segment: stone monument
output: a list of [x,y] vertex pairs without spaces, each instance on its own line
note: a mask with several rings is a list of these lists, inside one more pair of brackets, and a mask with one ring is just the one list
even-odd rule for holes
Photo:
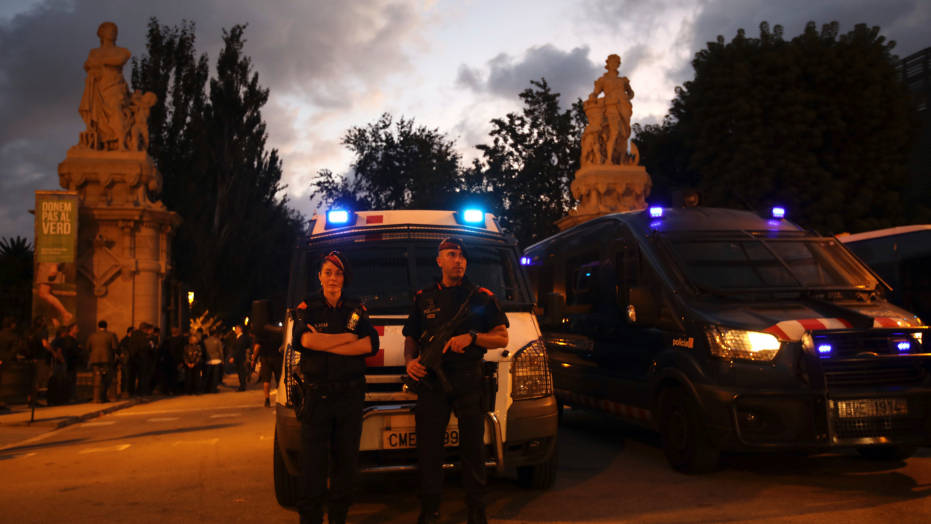
[[103,22],[97,32],[101,46],[91,50],[84,66],[87,76],[79,110],[86,127],[58,167],[61,188],[78,192],[79,218],[77,265],[80,276],[77,288],[77,320],[82,334],[94,333],[98,320],[108,320],[109,329],[122,337],[128,327],[144,322],[166,328],[165,279],[170,269],[170,245],[181,218],[159,201],[152,200],[161,191],[162,177],[146,151],[148,144],[148,114],[158,97],[152,93],[131,93],[123,75],[123,67],[132,55],[127,49],[116,46],[117,26],[111,22]]
[[570,211],[568,216],[555,223],[562,231],[599,216],[611,213],[646,209],[645,198],[649,195],[652,182],[644,167],[639,165],[639,154],[634,143],[630,141],[633,91],[628,78],[619,76],[617,71],[622,61],[618,55],[611,54],[606,61],[607,72],[595,82],[595,88],[583,105],[588,121],[581,140],[581,167],[576,173],[571,189],[573,196],[579,201],[579,205]]

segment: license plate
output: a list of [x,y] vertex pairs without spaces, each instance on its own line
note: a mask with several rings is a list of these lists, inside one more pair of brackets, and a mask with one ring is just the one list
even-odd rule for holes
[[845,401],[837,401],[838,413],[840,418],[864,418],[907,414],[907,400],[900,398],[883,398],[879,399],[868,399]]
[[[383,431],[383,449],[396,449],[415,448],[417,444],[417,436],[414,428],[397,428]],[[458,427],[448,427],[445,432],[444,442],[446,447],[459,446],[459,434]]]

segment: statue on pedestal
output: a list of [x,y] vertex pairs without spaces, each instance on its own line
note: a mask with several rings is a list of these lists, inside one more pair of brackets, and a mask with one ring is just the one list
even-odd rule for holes
[[[81,133],[76,148],[95,151],[144,151],[148,144],[147,120],[149,109],[158,101],[154,93],[140,93],[131,96],[122,69],[132,55],[128,49],[116,46],[118,30],[113,22],[105,22],[99,26],[97,33],[101,43],[100,47],[90,51],[84,68],[87,73],[84,91],[79,108],[79,112],[86,125],[86,130]],[[139,135],[145,139],[139,140]]]
[[563,230],[604,214],[640,210],[646,208],[645,198],[649,195],[652,182],[644,167],[639,166],[639,153],[635,144],[630,142],[633,92],[628,78],[619,76],[618,71],[621,61],[619,55],[613,54],[606,59],[606,73],[594,82],[595,88],[583,105],[588,122],[581,139],[581,167],[576,173],[570,188],[573,195],[579,202],[578,206],[569,211],[569,215],[555,223]]

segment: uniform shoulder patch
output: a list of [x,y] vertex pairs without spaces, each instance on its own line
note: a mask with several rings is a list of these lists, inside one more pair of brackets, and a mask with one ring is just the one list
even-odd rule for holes
[[307,309],[308,306],[307,305],[305,302],[301,302],[300,305],[298,305],[296,309]]
[[478,291],[485,294],[490,296],[494,296],[492,292],[486,288],[482,287],[479,287]]

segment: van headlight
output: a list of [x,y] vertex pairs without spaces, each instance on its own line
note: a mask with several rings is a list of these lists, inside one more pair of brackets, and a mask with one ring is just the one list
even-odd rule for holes
[[549,367],[547,353],[541,340],[537,339],[516,352],[511,364],[512,382],[512,399],[517,400],[522,400],[549,396],[553,394],[552,376]]
[[705,329],[712,355],[727,359],[742,359],[758,361],[770,361],[774,359],[780,348],[780,341],[774,335],[767,333],[725,328],[718,326],[712,326]]

